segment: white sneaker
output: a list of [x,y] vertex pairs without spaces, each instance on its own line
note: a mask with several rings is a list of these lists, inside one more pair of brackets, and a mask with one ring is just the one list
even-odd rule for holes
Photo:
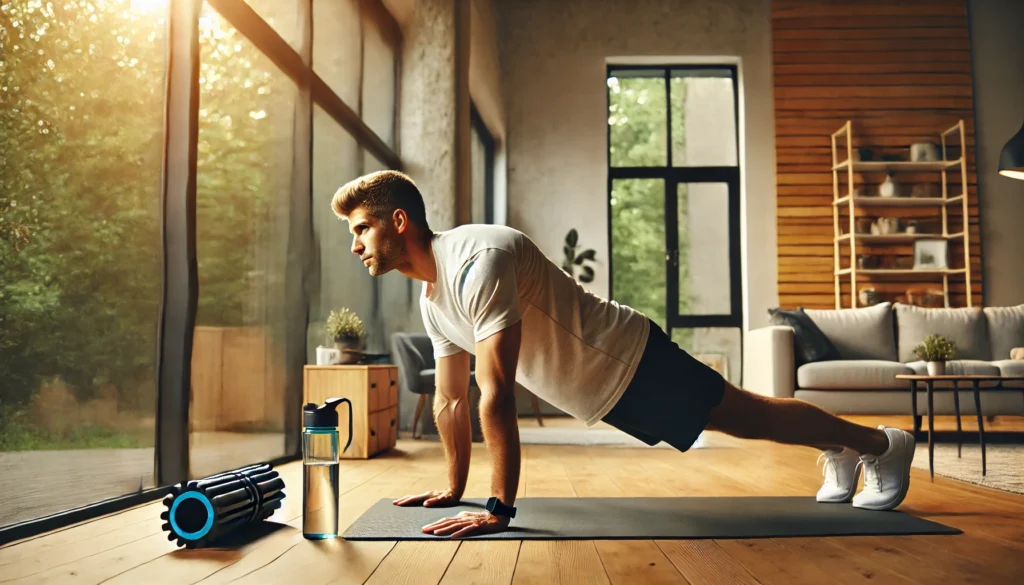
[[915,451],[915,440],[912,434],[895,428],[887,428],[881,425],[877,428],[884,430],[889,439],[890,447],[881,456],[861,455],[860,462],[864,469],[864,489],[853,497],[853,507],[872,510],[890,510],[896,507],[904,500],[909,487],[911,466]]
[[825,463],[822,472],[825,477],[824,483],[817,493],[817,502],[828,503],[842,503],[849,502],[853,497],[857,487],[860,473],[860,455],[847,447],[840,451],[829,450],[822,452],[818,459],[818,465],[824,458]]

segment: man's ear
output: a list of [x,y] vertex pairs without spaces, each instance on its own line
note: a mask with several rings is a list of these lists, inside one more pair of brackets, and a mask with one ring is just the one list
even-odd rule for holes
[[392,217],[397,233],[401,234],[410,227],[410,222],[408,216],[404,210],[400,209],[396,209],[394,212]]

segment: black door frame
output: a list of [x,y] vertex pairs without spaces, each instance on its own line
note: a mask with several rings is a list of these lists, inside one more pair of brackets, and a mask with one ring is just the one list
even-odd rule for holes
[[[671,81],[673,70],[729,70],[733,84],[733,113],[735,124],[735,142],[738,150],[740,142],[739,131],[738,66],[731,64],[610,65],[606,67],[606,80],[616,72],[631,71],[660,71],[665,82],[666,100],[666,164],[662,166],[638,167],[613,167],[611,161],[611,126],[606,125],[607,187],[607,224],[609,275],[609,296],[614,299],[614,271],[612,249],[612,224],[613,212],[611,205],[613,182],[618,179],[662,179],[665,191],[666,314],[668,335],[676,328],[737,328],[740,333],[740,377],[742,381],[743,329],[741,229],[740,202],[740,166],[672,167],[672,134]],[[729,257],[730,265],[730,314],[679,315],[678,250],[678,184],[723,183],[728,186]],[[610,105],[610,92],[606,90],[606,113]]]

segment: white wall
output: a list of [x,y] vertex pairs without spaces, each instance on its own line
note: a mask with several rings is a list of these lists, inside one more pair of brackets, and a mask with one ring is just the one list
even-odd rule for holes
[[608,251],[606,101],[605,69],[607,63],[643,60],[654,63],[676,63],[687,59],[740,64],[741,169],[743,198],[744,312],[750,327],[767,324],[767,308],[777,305],[773,106],[769,0],[657,0],[564,2],[556,0],[499,0],[498,4],[500,48],[508,121],[508,180],[509,224],[529,234],[552,259],[560,257],[564,235],[575,226],[580,232],[580,244],[598,250],[597,277],[590,287],[597,295],[608,295],[607,255]]
[[1006,306],[1024,303],[1024,231],[1020,228],[1024,216],[1024,182],[1001,176],[997,171],[1000,151],[1008,139],[1014,135],[1024,120],[1024,3],[1019,0],[969,0],[974,90],[977,174],[981,222],[984,287],[984,304],[990,306]]

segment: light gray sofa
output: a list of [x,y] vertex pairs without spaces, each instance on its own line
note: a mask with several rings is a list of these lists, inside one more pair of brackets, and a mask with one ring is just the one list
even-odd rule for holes
[[[884,303],[867,308],[804,311],[839,351],[841,359],[798,364],[794,327],[773,325],[751,330],[745,337],[744,385],[746,389],[768,396],[795,397],[815,403],[836,414],[863,415],[910,415],[912,408],[908,382],[894,378],[899,374],[927,374],[926,364],[914,355],[913,348],[931,334],[941,334],[954,341],[958,349],[955,359],[947,362],[947,374],[1024,375],[1024,360],[1010,360],[1011,348],[1024,346],[1024,305],[1009,307],[930,309],[901,304]],[[1024,382],[1009,382],[1003,386],[1019,388],[1020,392],[992,391],[990,383],[981,385],[981,408],[984,415],[1024,415]],[[934,394],[935,415],[955,413],[952,391],[941,391]],[[961,383],[960,410],[962,415],[977,413],[970,385]],[[927,414],[924,384],[918,384],[918,417]],[[952,383],[935,383],[935,388],[950,388]]]

